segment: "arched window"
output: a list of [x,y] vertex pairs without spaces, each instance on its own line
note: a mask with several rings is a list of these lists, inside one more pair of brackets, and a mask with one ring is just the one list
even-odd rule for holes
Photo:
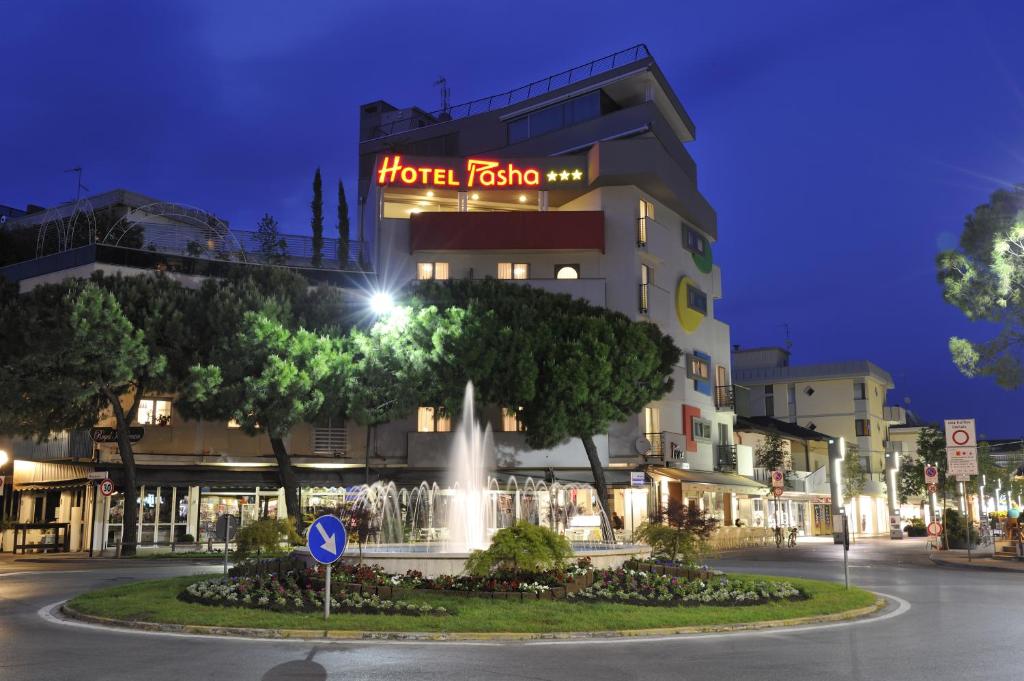
[[578,279],[580,278],[578,265],[564,264],[566,265],[557,265],[555,268],[555,279]]

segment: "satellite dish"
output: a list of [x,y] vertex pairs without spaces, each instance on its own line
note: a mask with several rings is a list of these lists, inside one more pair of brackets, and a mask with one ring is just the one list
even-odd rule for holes
[[5,224],[7,221],[8,216],[6,215],[0,215],[0,224]]
[[648,454],[652,450],[652,445],[650,441],[645,437],[638,437],[635,441],[634,446],[638,454],[644,455]]

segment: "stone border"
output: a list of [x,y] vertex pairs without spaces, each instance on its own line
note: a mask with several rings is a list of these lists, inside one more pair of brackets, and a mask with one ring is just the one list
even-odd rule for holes
[[414,641],[419,642],[472,641],[513,642],[544,640],[573,640],[659,637],[687,634],[722,633],[785,628],[807,625],[839,622],[864,618],[877,612],[889,603],[884,597],[878,597],[873,605],[832,614],[746,623],[581,632],[554,632],[542,633],[520,632],[379,632],[350,630],[272,629],[169,624],[123,620],[90,615],[76,611],[66,600],[60,607],[60,611],[69,618],[88,623],[123,629],[165,633],[251,638],[266,638],[288,640],[355,640]]
[[[959,569],[1011,573],[1016,573],[1020,574],[1024,573],[1024,562],[1018,561],[1006,561],[1007,565],[992,564],[992,562],[986,563],[981,563],[962,561],[957,561],[938,556],[933,553],[928,556],[931,562],[938,566]],[[991,561],[996,560],[986,556],[983,560]]]

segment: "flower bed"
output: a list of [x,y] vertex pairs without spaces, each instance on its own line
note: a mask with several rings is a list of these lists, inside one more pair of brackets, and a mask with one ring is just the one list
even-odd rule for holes
[[806,595],[788,582],[774,582],[733,577],[715,576],[705,579],[686,579],[647,571],[622,568],[598,573],[594,585],[566,596],[568,600],[578,602],[609,602],[648,606],[707,605],[755,605],[776,601],[805,599]]
[[[230,577],[201,581],[190,584],[178,595],[181,600],[209,605],[245,607],[287,612],[310,612],[323,610],[324,605],[321,579],[318,586],[305,575],[289,575],[282,579],[275,574],[260,577]],[[331,607],[333,612],[341,612],[417,616],[428,615],[441,616],[450,614],[446,608],[415,604],[397,600],[383,599],[377,594],[365,595],[359,592],[345,592],[331,596]]]

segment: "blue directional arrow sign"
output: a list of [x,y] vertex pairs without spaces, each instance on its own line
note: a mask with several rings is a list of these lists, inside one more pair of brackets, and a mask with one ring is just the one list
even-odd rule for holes
[[311,556],[318,562],[322,564],[330,564],[338,560],[344,552],[347,544],[347,535],[343,522],[335,515],[324,515],[315,519],[307,531],[307,543]]

